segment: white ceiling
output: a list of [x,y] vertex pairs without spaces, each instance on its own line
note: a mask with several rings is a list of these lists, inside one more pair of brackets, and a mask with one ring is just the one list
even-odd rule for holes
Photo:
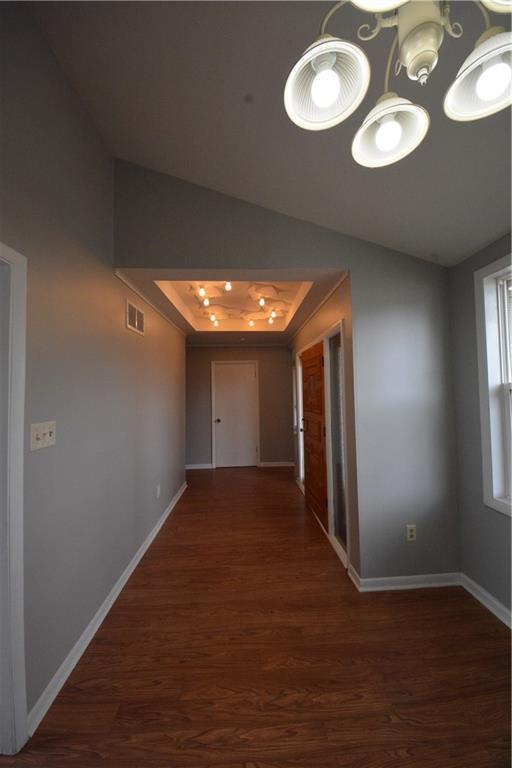
[[[457,263],[510,230],[510,114],[505,111],[487,119],[463,124],[445,118],[441,105],[446,89],[483,27],[476,4],[462,0],[452,3],[452,19],[462,23],[466,32],[460,41],[445,37],[438,66],[424,89],[403,75],[392,83],[394,90],[429,109],[432,127],[425,141],[413,155],[387,168],[372,170],[355,165],[350,152],[351,138],[381,92],[386,53],[393,34],[385,30],[376,40],[363,44],[372,65],[372,85],[360,109],[340,126],[325,132],[305,132],[291,123],[284,112],[282,94],[286,76],[300,53],[316,35],[321,16],[329,5],[322,2],[164,2],[36,3],[32,7],[70,81],[83,100],[105,142],[115,156],[341,232],[447,265]],[[335,16],[328,30],[356,41],[356,27],[371,18],[347,5]],[[496,23],[509,23],[508,17],[500,16]]]

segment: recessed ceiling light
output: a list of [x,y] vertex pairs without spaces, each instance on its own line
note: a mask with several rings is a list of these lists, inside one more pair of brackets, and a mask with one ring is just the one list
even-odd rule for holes
[[210,316],[210,320],[213,322],[217,321],[216,320],[216,316],[213,312]]
[[228,281],[227,281],[224,286],[225,291],[229,292],[230,291],[232,290],[232,283]]
[[268,323],[273,325],[274,321],[273,317],[269,317],[268,319]]
[[253,321],[252,319],[248,321],[248,325],[251,327],[255,326],[254,325],[254,319]]
[[204,298],[203,303],[204,306],[207,307],[209,306],[210,302],[208,298]]
[[219,326],[219,322],[216,318],[213,322],[213,324],[216,328],[217,327]]
[[204,297],[206,293],[206,291],[204,287],[200,287],[198,293],[200,297]]
[[271,313],[271,317],[274,318],[278,315],[277,314],[275,310],[272,310]]
[[265,306],[265,299],[264,297],[260,297],[259,302],[258,302],[261,307]]

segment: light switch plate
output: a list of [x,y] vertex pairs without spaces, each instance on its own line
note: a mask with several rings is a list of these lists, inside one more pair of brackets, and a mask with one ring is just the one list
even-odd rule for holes
[[32,451],[51,446],[56,444],[56,421],[47,421],[49,422],[33,423],[30,427],[30,450]]

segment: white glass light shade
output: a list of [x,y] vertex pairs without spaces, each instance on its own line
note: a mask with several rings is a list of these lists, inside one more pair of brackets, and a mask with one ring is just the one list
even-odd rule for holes
[[478,43],[470,55],[466,58],[455,79],[446,94],[444,101],[444,110],[449,118],[459,121],[468,121],[484,118],[512,105],[512,77],[507,76],[507,69],[512,68],[512,33],[497,28],[497,32]]
[[352,4],[361,10],[371,13],[382,13],[395,9],[406,3],[409,0],[351,0]]
[[[430,122],[429,114],[423,107],[414,104],[406,99],[389,92],[379,99],[377,105],[370,111],[354,138],[352,146],[352,155],[359,164],[368,167],[381,167],[398,161],[410,154],[423,140],[428,130]],[[391,126],[391,120],[397,127],[393,126],[391,130],[386,129],[386,135],[382,136],[382,130],[386,123]]]
[[370,79],[370,66],[364,51],[355,44],[325,34],[306,50],[291,71],[286,82],[284,93],[284,103],[287,114],[296,125],[307,130],[323,130],[337,125],[355,111],[366,94]]
[[489,10],[496,13],[512,13],[512,0],[481,0],[482,4]]

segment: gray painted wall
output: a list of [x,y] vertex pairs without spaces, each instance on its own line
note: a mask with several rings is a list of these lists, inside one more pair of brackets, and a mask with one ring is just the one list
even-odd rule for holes
[[259,369],[260,450],[261,461],[274,462],[288,462],[294,460],[292,426],[291,356],[287,347],[246,347],[242,349],[230,347],[188,347],[186,352],[187,448],[186,452],[187,464],[211,464],[211,361],[216,360],[257,360]]
[[506,236],[450,270],[450,294],[454,371],[455,404],[458,450],[458,468],[459,531],[461,547],[461,570],[507,606],[511,606],[511,518],[483,504],[482,463],[475,309],[474,272],[511,252],[510,236]]
[[[143,338],[124,328],[125,301],[130,292],[112,275],[113,217],[113,164],[23,5],[0,4],[1,103],[0,239],[29,258],[26,417],[27,448],[30,422],[57,419],[57,446],[25,455],[25,601],[28,704],[31,708],[184,480],[184,364],[184,337],[146,306],[147,333]],[[161,499],[156,498],[156,484],[161,483]]]
[[[350,546],[350,557],[352,566],[359,572],[361,566],[360,547],[356,453],[356,430],[354,396],[353,352],[352,331],[352,315],[350,277],[347,276],[340,285],[312,316],[293,339],[293,353],[294,357],[303,349],[315,341],[334,325],[343,320],[343,342],[345,366],[344,376],[346,449],[347,475],[345,479],[347,492]],[[298,445],[294,452],[298,455]]]
[[[356,399],[356,432],[361,559],[361,576],[366,577],[454,571],[459,565],[456,517],[454,429],[448,322],[447,269],[309,224],[189,183],[126,163],[116,162],[115,256],[119,267],[240,267],[248,265],[269,268],[316,266],[350,270],[352,295],[354,371]],[[418,525],[418,539],[413,545],[405,541],[405,525],[412,522]]]

